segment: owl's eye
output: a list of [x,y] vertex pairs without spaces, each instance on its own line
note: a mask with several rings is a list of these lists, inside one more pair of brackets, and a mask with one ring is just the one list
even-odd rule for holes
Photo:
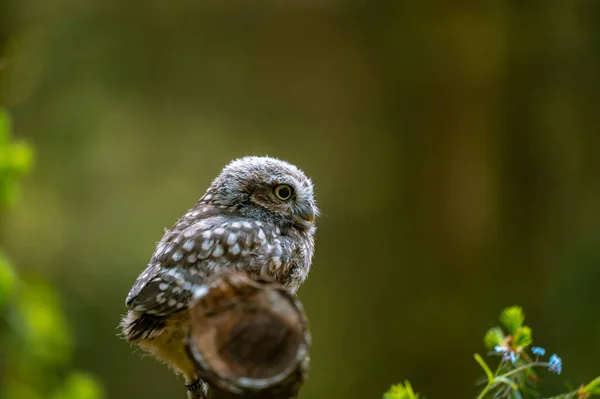
[[274,189],[275,196],[279,199],[283,201],[290,199],[293,193],[293,189],[290,185],[282,184],[277,186]]

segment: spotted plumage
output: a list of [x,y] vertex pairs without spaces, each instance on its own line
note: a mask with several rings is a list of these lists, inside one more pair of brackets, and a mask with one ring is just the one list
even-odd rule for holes
[[193,366],[185,354],[184,340],[187,335],[187,310],[194,291],[208,276],[227,270],[243,270],[255,276],[275,280],[295,292],[309,273],[314,247],[314,220],[318,212],[314,199],[312,182],[296,167],[283,161],[267,157],[246,157],[234,161],[227,165],[196,204],[170,229],[165,232],[147,266],[130,290],[126,303],[130,310],[121,323],[125,337],[184,375],[187,384],[194,384],[197,380]]

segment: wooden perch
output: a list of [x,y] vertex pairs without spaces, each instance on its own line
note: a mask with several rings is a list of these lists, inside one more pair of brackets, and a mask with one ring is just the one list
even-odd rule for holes
[[197,365],[199,376],[209,384],[209,399],[245,398],[262,399],[284,399],[295,398],[307,375],[309,362],[309,352],[311,339],[306,318],[301,304],[294,295],[278,284],[253,280],[244,273],[232,272],[218,277],[199,288],[195,295],[196,304],[190,309],[191,332],[187,342],[188,353]]

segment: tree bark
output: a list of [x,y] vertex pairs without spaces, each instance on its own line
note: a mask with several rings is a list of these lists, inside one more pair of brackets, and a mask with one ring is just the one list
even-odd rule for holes
[[208,399],[248,398],[257,399],[295,399],[301,386],[307,377],[311,339],[306,316],[299,300],[284,287],[272,282],[254,280],[244,273],[232,272],[217,277],[197,289],[195,296],[196,303],[190,310],[191,331],[187,343],[188,353],[197,365],[197,373],[209,386]]

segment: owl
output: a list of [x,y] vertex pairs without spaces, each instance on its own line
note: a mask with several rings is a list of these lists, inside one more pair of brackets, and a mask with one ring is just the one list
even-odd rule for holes
[[309,273],[314,250],[315,219],[319,212],[315,202],[313,184],[300,169],[284,161],[269,157],[250,156],[232,161],[226,166],[195,205],[169,230],[165,232],[147,266],[132,287],[126,299],[129,310],[121,322],[121,328],[126,339],[167,364],[176,372],[183,375],[190,398],[205,397],[207,387],[196,375],[194,366],[186,354],[185,341],[188,335],[188,309],[194,290],[210,276],[223,271],[241,270],[253,276],[276,281],[295,293]]

